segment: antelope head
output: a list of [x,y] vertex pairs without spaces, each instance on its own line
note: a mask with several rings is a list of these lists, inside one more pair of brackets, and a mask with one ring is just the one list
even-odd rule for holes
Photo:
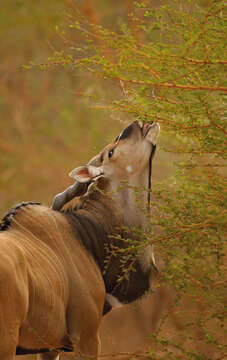
[[107,186],[105,190],[112,193],[114,199],[122,216],[124,225],[129,226],[144,228],[144,216],[140,215],[138,208],[138,196],[136,199],[135,189],[140,188],[144,190],[140,192],[139,199],[140,206],[145,206],[147,199],[147,189],[149,188],[150,176],[150,171],[151,161],[155,151],[157,140],[159,134],[160,128],[158,123],[151,123],[135,121],[125,128],[122,133],[118,136],[114,142],[108,145],[95,157],[86,165],[76,168],[70,172],[70,176],[76,180],[76,184],[85,184],[89,185],[93,182],[97,183],[100,177],[107,179]]

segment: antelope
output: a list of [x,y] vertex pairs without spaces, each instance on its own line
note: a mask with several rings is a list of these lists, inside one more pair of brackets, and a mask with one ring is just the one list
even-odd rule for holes
[[[39,203],[23,203],[11,209],[2,220],[0,229],[0,360],[14,360],[16,354],[28,354],[37,353],[42,360],[58,360],[60,351],[71,351],[83,357],[97,358],[100,350],[99,327],[103,315],[110,310],[113,295],[120,302],[129,303],[139,298],[149,290],[151,282],[157,271],[151,246],[148,245],[137,254],[134,263],[135,271],[130,272],[129,279],[124,278],[119,282],[121,271],[121,252],[117,252],[114,256],[109,256],[113,244],[125,248],[124,232],[127,227],[126,238],[129,231],[135,229],[146,230],[147,220],[144,209],[149,199],[151,165],[160,129],[158,123],[151,123],[135,121],[124,129],[114,142],[108,145],[87,164],[71,171],[70,176],[76,180],[75,184],[54,198],[52,209]],[[140,192],[139,206],[135,190],[139,187],[144,190]]]

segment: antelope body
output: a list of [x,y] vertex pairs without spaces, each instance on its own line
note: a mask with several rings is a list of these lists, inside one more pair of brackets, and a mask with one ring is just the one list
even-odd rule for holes
[[[122,302],[130,302],[142,296],[149,288],[151,278],[155,271],[154,259],[150,246],[139,253],[135,263],[136,272],[130,274],[129,280],[117,281],[120,273],[120,255],[110,258],[106,266],[105,260],[113,238],[121,232],[123,227],[146,229],[146,220],[143,212],[139,208],[133,187],[148,187],[149,160],[154,149],[159,131],[158,124],[132,122],[114,142],[110,144],[87,165],[74,169],[70,175],[76,179],[79,197],[76,205],[66,205],[62,211],[56,211],[40,204],[24,204],[11,210],[2,221],[0,236],[0,360],[13,360],[16,354],[39,353],[42,360],[56,359],[60,350],[72,351],[86,357],[97,357],[99,350],[99,327],[103,312],[107,311],[109,305],[107,292]],[[61,206],[75,195],[75,188],[70,188],[60,199]],[[147,194],[145,190],[140,197],[140,205],[145,206]],[[119,244],[124,247],[124,241],[118,240]]]

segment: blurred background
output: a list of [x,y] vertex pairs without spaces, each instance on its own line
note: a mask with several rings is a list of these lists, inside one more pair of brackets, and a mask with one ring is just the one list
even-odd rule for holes
[[[84,164],[109,142],[113,140],[125,125],[125,123],[134,120],[123,113],[120,118],[105,110],[95,109],[89,101],[80,95],[82,91],[89,95],[94,91],[100,95],[115,92],[117,97],[122,97],[122,89],[100,79],[94,78],[90,74],[73,69],[56,66],[42,70],[38,66],[28,70],[23,67],[31,62],[38,64],[42,63],[56,51],[64,48],[64,43],[58,30],[68,24],[68,17],[75,15],[78,10],[90,20],[116,31],[123,23],[131,27],[129,14],[133,11],[133,0],[42,0],[36,1],[8,0],[1,3],[0,22],[0,74],[1,78],[0,87],[0,214],[1,218],[7,210],[15,204],[24,201],[38,201],[50,205],[55,194],[63,190],[72,183],[67,174],[75,167]],[[181,330],[182,322],[172,311],[170,295],[166,295],[167,290],[160,288],[154,295],[139,302],[114,311],[104,318],[101,333],[104,354],[115,352],[126,352],[126,358],[131,357],[127,353],[142,352],[152,346],[152,339],[148,336],[158,325],[163,308],[170,316],[169,323],[165,326],[164,332],[176,332]],[[154,163],[153,178],[155,182],[173,174],[176,156],[159,149]],[[147,2],[151,6],[158,6],[161,1],[155,0]],[[200,0],[201,5],[207,7],[212,1]],[[71,40],[76,44],[78,34],[73,32]],[[34,359],[34,356],[25,356],[17,359]],[[160,142],[164,144],[167,140],[161,137]],[[212,348],[209,353],[212,357]]]

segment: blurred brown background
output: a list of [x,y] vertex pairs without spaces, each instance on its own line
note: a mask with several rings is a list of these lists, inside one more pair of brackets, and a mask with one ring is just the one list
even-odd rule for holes
[[[73,68],[53,67],[42,72],[37,66],[28,71],[22,67],[30,62],[42,63],[56,50],[64,48],[64,43],[56,31],[56,26],[63,27],[67,24],[68,15],[74,15],[78,9],[92,21],[105,25],[115,30],[124,23],[132,27],[128,13],[133,11],[133,0],[48,0],[32,1],[8,0],[1,3],[0,24],[0,73],[1,77],[0,88],[0,214],[1,217],[11,206],[22,201],[38,201],[50,205],[54,195],[72,183],[68,175],[71,169],[86,162],[108,143],[114,139],[123,126],[122,122],[134,120],[124,115],[119,119],[106,111],[95,110],[86,99],[79,96],[78,92],[83,91],[88,94],[95,92],[101,94],[115,92],[119,98],[122,94],[120,88],[92,77],[84,72],[77,72]],[[101,332],[103,354],[115,352],[142,352],[152,347],[152,341],[149,335],[158,326],[161,314],[167,312],[170,316],[169,324],[164,328],[164,332],[172,332],[173,335],[181,330],[182,323],[172,311],[170,296],[166,289],[159,288],[155,294],[135,304],[114,310],[104,318]],[[154,164],[154,180],[161,179],[171,174],[175,157],[163,151],[159,151]],[[147,1],[148,5],[158,6],[159,1]],[[74,33],[71,40],[76,44],[78,35]],[[25,356],[17,359],[34,359],[34,356]],[[206,7],[210,2],[203,0],[201,4]],[[167,141],[161,137],[161,142]],[[72,358],[72,355],[64,358]]]

